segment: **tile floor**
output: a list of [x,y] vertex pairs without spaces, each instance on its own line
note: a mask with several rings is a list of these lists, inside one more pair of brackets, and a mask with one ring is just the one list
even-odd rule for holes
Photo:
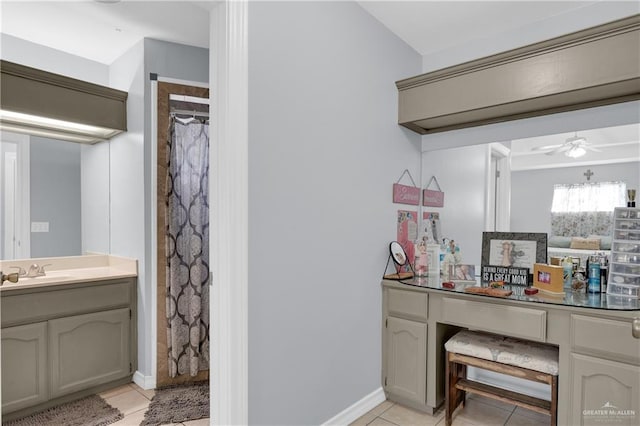
[[[454,413],[453,426],[493,426],[497,425],[512,426],[549,425],[549,416],[497,401],[477,395],[469,394],[464,409],[459,409]],[[385,401],[352,423],[351,426],[444,426],[444,410],[440,410],[433,416],[425,414],[389,401]],[[126,416],[112,426],[139,426],[154,394],[154,390],[145,390],[132,383],[98,394],[112,406],[118,409]],[[209,426],[209,418],[173,424],[188,426]]]
[[[466,426],[470,425],[481,426],[487,426],[504,425],[508,426],[543,425],[549,425],[549,416],[473,394],[469,394],[464,408],[456,411],[453,418],[453,426]],[[410,409],[390,401],[385,401],[352,423],[351,426],[436,426],[445,426],[444,409],[440,410],[433,416]]]
[[[143,419],[152,398],[155,392],[152,390],[145,390],[133,383],[131,383],[98,394],[108,403],[115,408],[119,409],[124,415],[123,419],[111,425],[113,426],[139,426]],[[209,418],[179,423],[173,425],[196,426],[210,426]]]

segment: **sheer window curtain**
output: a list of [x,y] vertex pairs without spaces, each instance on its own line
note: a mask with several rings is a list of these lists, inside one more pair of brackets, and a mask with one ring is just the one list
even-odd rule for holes
[[607,236],[611,234],[612,217],[614,208],[625,206],[626,194],[626,184],[622,182],[596,182],[592,183],[572,184],[555,184],[551,212],[551,219],[552,235],[574,237],[574,236],[587,237],[591,235]]

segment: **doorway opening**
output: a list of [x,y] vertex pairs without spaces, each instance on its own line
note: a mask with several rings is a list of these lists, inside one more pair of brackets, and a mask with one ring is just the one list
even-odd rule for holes
[[156,387],[188,382],[209,380],[209,282],[208,247],[209,243],[208,180],[208,132],[209,92],[208,88],[159,81],[157,85],[157,205],[156,214],[157,256],[156,260],[157,288],[157,322]]

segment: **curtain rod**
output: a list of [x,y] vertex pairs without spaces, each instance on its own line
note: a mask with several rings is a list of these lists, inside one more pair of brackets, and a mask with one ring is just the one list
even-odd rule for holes
[[196,103],[209,105],[209,98],[203,98],[191,96],[183,95],[170,94],[170,100],[186,102]]
[[178,109],[174,110],[171,110],[170,113],[174,115],[178,114],[179,115],[183,115],[203,117],[209,117],[209,113],[208,112],[204,112],[192,110],[187,110]]

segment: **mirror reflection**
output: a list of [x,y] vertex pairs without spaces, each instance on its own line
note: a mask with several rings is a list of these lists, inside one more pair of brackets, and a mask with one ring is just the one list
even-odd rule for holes
[[[549,247],[555,246],[564,254],[581,238],[585,240],[598,240],[597,248],[594,241],[583,241],[590,250],[608,250],[610,246],[612,209],[616,206],[625,206],[628,200],[627,189],[638,189],[640,185],[640,125],[634,124],[586,130],[574,130],[569,132],[522,139],[422,152],[422,172],[423,188],[431,176],[436,176],[446,194],[445,206],[441,208],[423,207],[423,211],[439,211],[443,237],[456,240],[460,247],[463,263],[479,265],[481,254],[481,236],[483,231],[542,232],[549,234]],[[590,203],[578,203],[577,199],[584,199]]]
[[109,208],[108,193],[109,151],[107,142],[91,145],[85,145],[30,135],[0,132],[0,185],[2,192],[0,199],[0,260],[81,255],[88,252],[109,253],[109,221],[108,216]]

